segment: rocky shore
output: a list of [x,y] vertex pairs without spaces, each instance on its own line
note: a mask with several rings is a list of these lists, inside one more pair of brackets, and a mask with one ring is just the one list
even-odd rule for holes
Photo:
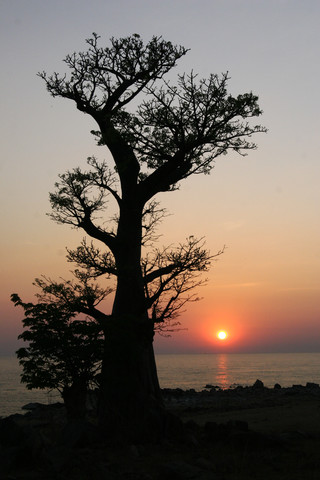
[[43,405],[33,404],[25,406],[27,414],[13,415],[0,420],[0,480],[71,480],[126,479],[130,480],[191,479],[209,480],[288,479],[306,480],[320,478],[320,385],[311,383],[284,388],[277,384],[272,388],[267,388],[258,379],[251,387],[236,387],[224,390],[209,384],[200,393],[194,390],[164,389],[163,394],[167,408],[171,414],[166,439],[159,445],[128,445],[119,447],[105,442],[95,425],[93,412],[89,412],[86,421],[67,422],[64,404]]
[[197,408],[225,409],[232,409],[251,408],[262,403],[265,407],[268,403],[271,405],[282,403],[289,396],[310,396],[320,398],[320,388],[319,384],[308,382],[305,386],[299,385],[284,388],[279,384],[275,384],[273,388],[266,388],[261,380],[257,380],[252,386],[235,386],[228,389],[222,389],[218,386],[206,385],[202,391],[198,392],[193,389],[188,390],[176,389],[163,389],[163,394],[166,404],[170,406]]

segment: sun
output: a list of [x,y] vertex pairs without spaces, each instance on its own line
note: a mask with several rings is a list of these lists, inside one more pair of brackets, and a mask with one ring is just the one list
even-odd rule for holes
[[217,334],[217,337],[221,340],[225,340],[227,337],[228,336],[226,331],[221,330],[221,332],[220,330]]

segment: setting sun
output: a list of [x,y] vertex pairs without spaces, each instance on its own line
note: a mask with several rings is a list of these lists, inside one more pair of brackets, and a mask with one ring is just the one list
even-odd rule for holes
[[219,331],[217,334],[217,337],[221,340],[223,340],[227,338],[227,332],[223,331]]

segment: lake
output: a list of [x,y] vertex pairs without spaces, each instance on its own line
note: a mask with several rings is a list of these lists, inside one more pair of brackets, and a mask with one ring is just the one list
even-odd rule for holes
[[[156,356],[160,384],[162,388],[176,388],[201,390],[208,384],[214,385],[224,388],[237,385],[247,386],[253,384],[258,378],[268,387],[273,387],[276,382],[285,387],[300,384],[304,385],[308,382],[320,383],[320,353],[294,354],[284,353],[282,354],[178,354],[164,354]],[[22,413],[21,406],[30,402],[52,403],[61,400],[57,392],[29,391],[20,382],[21,369],[15,357],[0,357],[0,416],[5,416],[15,413]]]

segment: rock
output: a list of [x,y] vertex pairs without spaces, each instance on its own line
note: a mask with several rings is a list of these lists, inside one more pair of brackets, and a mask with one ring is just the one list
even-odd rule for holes
[[306,384],[306,388],[313,389],[317,389],[319,388],[319,384],[310,382],[307,382]]
[[244,387],[242,385],[238,385],[233,389],[236,391],[240,392],[244,390]]
[[264,389],[264,385],[262,381],[258,379],[257,379],[253,385],[253,388],[256,389]]
[[36,409],[45,407],[47,405],[42,404],[42,403],[35,402],[33,403],[29,403],[21,407],[23,411],[24,410],[29,410],[31,411]]
[[172,389],[170,388],[166,388],[162,389],[162,394],[163,392],[164,396],[175,397],[179,397],[184,395],[185,393],[185,391],[183,389],[179,388]]

